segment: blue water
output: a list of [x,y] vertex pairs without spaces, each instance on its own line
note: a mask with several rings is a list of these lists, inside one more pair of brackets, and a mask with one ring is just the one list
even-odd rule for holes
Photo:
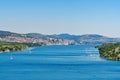
[[10,60],[10,57],[11,53],[0,54],[0,79],[3,80],[120,80],[120,62],[114,61],[110,61],[102,59],[99,57],[99,53],[97,49],[93,47],[97,46],[95,45],[81,45],[79,46],[45,46],[33,48],[31,48],[30,52],[29,50],[17,52],[13,52],[12,54],[14,58],[13,60]]

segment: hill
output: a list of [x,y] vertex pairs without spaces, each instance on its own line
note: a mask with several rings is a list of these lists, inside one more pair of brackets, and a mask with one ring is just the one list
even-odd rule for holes
[[3,38],[7,36],[20,36],[22,35],[17,33],[6,31],[0,31],[0,37]]
[[94,34],[78,35],[74,35],[66,34],[62,34],[58,35],[59,37],[59,38],[71,40],[75,40],[77,42],[81,44],[90,43],[109,43],[120,42],[120,38],[110,38],[105,36]]
[[109,43],[120,42],[120,38],[110,38],[105,36],[94,34],[78,35],[62,34],[60,34],[56,35],[58,34],[52,35],[46,35],[38,33],[31,33],[23,34],[17,33],[6,31],[0,31],[0,40],[6,42],[12,42],[27,43],[42,43],[48,45],[54,45],[52,44],[57,45],[62,45],[66,44],[64,45],[73,44],[89,44],[93,43],[91,44],[96,43]]

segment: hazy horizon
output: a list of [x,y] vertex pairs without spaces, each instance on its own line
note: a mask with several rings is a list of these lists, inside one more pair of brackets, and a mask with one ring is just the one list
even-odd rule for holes
[[120,11],[119,9],[120,5],[120,0],[4,0],[0,1],[0,11],[1,9],[0,16],[0,30],[15,32],[20,33],[32,33],[51,34],[55,34],[66,33],[75,35],[92,34],[97,34],[110,37],[120,37],[119,33],[120,27],[120,22],[119,24],[120,18]]

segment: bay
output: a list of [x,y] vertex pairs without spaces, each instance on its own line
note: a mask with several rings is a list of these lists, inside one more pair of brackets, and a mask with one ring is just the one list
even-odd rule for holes
[[[118,61],[110,61],[102,59],[99,57],[99,53],[98,49],[95,48],[96,45],[94,44],[91,44],[87,45],[80,45],[62,46],[44,46],[31,48],[30,50],[21,51],[17,52],[12,52],[0,54],[0,79],[5,80],[119,80],[120,78],[119,73],[120,75],[120,62]],[[10,57],[12,53],[13,60],[10,60]]]

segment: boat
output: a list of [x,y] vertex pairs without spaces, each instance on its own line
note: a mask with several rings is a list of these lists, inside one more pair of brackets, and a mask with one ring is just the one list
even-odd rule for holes
[[11,60],[13,60],[14,59],[12,55],[12,54],[11,52],[10,59]]

